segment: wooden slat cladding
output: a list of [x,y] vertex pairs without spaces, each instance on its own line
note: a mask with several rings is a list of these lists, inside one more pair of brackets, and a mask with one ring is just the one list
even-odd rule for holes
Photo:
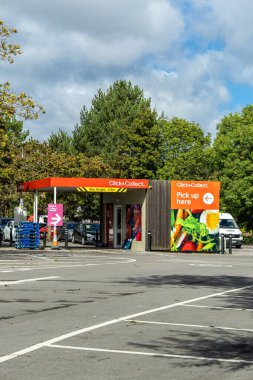
[[[147,196],[147,204],[146,202],[147,210],[146,214],[147,216],[147,220],[146,224],[147,228],[147,233],[151,230],[151,250],[170,250],[170,181],[164,180],[150,180],[149,183],[150,188],[149,188]],[[148,239],[146,239],[146,250],[148,250]]]

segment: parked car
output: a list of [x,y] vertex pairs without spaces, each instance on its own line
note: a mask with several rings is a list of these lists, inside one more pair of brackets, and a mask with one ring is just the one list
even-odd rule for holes
[[100,239],[100,224],[98,223],[78,223],[73,230],[72,242],[75,243],[80,243],[84,245],[87,244],[96,244],[97,240],[99,241]]
[[13,219],[9,221],[8,221],[3,230],[3,240],[6,241],[10,241],[11,239],[11,230],[12,232],[12,241],[16,241],[16,236],[17,230],[14,224],[14,220]]
[[[40,239],[43,239],[44,235],[45,232],[46,234],[46,238],[48,235],[48,227],[46,223],[39,223],[40,227]],[[53,239],[54,235],[54,228],[55,227],[51,226],[51,239]],[[56,230],[57,236],[58,234],[58,227]]]
[[78,225],[78,222],[70,221],[68,221],[63,223],[63,226],[58,228],[58,240],[65,240],[65,231],[67,227],[68,233],[68,241],[72,241],[73,232],[74,228]]
[[2,227],[0,227],[0,247],[2,245],[4,237],[4,235]]
[[0,220],[0,228],[2,228],[2,231],[6,225],[9,221],[13,221],[15,219],[13,218],[1,217]]
[[219,226],[219,232],[220,236],[224,235],[226,239],[226,244],[228,244],[229,238],[230,235],[232,238],[232,245],[236,247],[236,248],[240,248],[243,243],[243,236],[235,220],[231,214],[227,213],[220,213],[219,216],[220,221]]

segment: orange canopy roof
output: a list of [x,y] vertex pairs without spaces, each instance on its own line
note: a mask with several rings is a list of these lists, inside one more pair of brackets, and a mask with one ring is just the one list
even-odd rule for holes
[[126,179],[104,178],[71,178],[55,177],[51,177],[32,181],[20,183],[16,186],[18,191],[31,192],[36,190],[40,192],[48,192],[53,191],[56,186],[58,192],[76,192],[78,188],[99,188],[104,189],[108,188],[109,192],[110,188],[137,189],[148,189],[148,179]]

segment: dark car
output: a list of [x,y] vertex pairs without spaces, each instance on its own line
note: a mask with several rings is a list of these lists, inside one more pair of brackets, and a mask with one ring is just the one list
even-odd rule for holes
[[15,218],[0,217],[0,228],[4,229],[4,228],[9,221],[13,221],[14,219]]
[[78,223],[73,230],[72,242],[75,243],[80,243],[84,245],[87,244],[95,244],[99,242],[100,240],[100,224],[98,223]]
[[2,227],[0,227],[0,247],[2,244],[4,239],[4,235]]
[[72,241],[73,232],[74,228],[78,225],[78,222],[70,221],[68,221],[63,223],[63,226],[58,228],[58,240],[65,240],[65,233],[67,227],[67,229],[68,241]]

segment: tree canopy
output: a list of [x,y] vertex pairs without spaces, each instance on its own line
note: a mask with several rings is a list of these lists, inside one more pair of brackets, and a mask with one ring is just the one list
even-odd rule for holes
[[253,228],[252,210],[253,206],[253,105],[249,105],[242,109],[241,113],[230,114],[224,117],[217,126],[217,134],[214,140],[212,148],[213,172],[213,177],[221,180],[221,203],[223,210],[229,211],[235,216],[239,223],[244,224],[246,228]]
[[[2,212],[10,208],[10,204],[13,199],[13,195],[10,190],[13,189],[13,183],[15,183],[16,174],[15,165],[15,160],[16,156],[29,133],[23,131],[23,125],[22,121],[18,121],[15,117],[20,117],[24,119],[38,119],[39,112],[43,112],[43,108],[23,92],[16,94],[11,91],[10,83],[6,82],[4,83],[0,83],[0,190],[2,195],[0,203],[2,206]],[[12,64],[14,61],[14,57],[22,53],[19,45],[11,43],[10,39],[13,34],[17,33],[16,29],[7,27],[0,19],[0,61]]]
[[195,123],[190,122],[175,117],[170,120],[163,120],[162,123],[163,128],[161,149],[162,161],[162,166],[158,172],[158,177],[161,179],[171,179],[186,180],[190,179],[195,180],[207,180],[209,176],[208,148],[210,147],[211,139],[209,134],[205,136],[203,130]]
[[80,116],[80,124],[76,126],[73,135],[73,144],[76,150],[80,152],[84,152],[88,157],[99,156],[106,164],[110,166],[110,175],[126,177],[135,177],[154,178],[159,162],[159,130],[156,111],[151,109],[151,103],[150,99],[145,99],[143,92],[138,86],[132,86],[131,82],[120,80],[111,85],[105,93],[100,89],[93,99],[91,108],[88,111],[84,106]]
[[58,132],[54,133],[51,134],[48,139],[47,142],[50,148],[57,151],[66,153],[73,154],[76,152],[74,147],[73,145],[73,141],[72,137],[68,135],[64,130],[59,129]]
[[[37,119],[40,112],[44,112],[43,108],[30,97],[23,92],[17,94],[11,91],[10,83],[7,81],[4,83],[0,84],[0,127],[3,128],[4,118],[6,117],[10,118],[13,117],[18,116],[24,119]],[[9,62],[11,65],[14,61],[14,57],[22,53],[20,46],[17,44],[11,43],[10,39],[13,34],[17,33],[16,29],[7,27],[1,19],[0,22],[0,59],[4,62]]]

